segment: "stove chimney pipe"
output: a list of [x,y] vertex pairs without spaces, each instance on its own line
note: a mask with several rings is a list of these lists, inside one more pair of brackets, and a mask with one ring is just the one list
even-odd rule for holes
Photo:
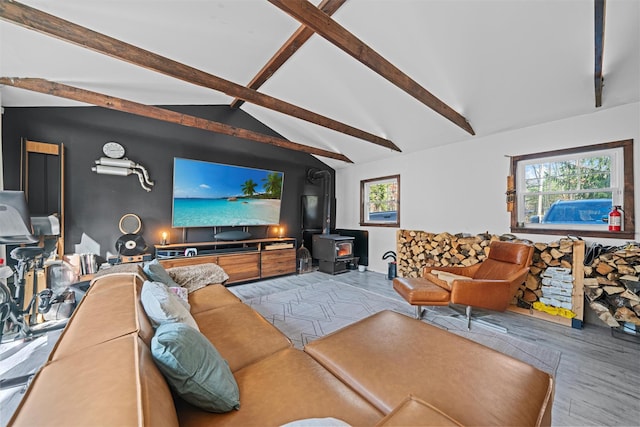
[[307,179],[312,183],[318,179],[322,178],[324,190],[323,211],[324,211],[323,222],[323,229],[322,234],[329,235],[330,233],[331,207],[329,195],[330,193],[330,187],[331,175],[329,171],[325,170],[319,170],[314,168],[307,171]]

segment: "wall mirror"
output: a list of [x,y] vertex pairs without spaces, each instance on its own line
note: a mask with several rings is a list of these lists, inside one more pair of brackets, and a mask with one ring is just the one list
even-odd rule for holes
[[53,215],[57,216],[60,222],[60,235],[57,246],[57,254],[61,257],[64,253],[64,238],[65,234],[64,221],[64,147],[62,143],[45,143],[23,139],[21,151],[21,189],[25,194],[31,216],[46,216]]

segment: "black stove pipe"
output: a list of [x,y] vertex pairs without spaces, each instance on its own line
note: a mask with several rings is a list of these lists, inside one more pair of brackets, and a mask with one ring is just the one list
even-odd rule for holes
[[331,207],[329,195],[330,191],[331,174],[328,170],[309,169],[307,172],[307,178],[310,182],[314,182],[318,179],[322,178],[323,182],[324,192],[323,209],[324,213],[323,222],[323,229],[322,234],[326,235],[330,234]]

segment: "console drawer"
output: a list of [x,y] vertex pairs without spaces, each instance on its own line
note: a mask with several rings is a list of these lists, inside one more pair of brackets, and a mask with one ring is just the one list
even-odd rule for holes
[[284,249],[265,251],[261,252],[261,278],[287,274],[295,273],[296,269],[296,252],[294,248]]
[[229,276],[227,283],[231,283],[239,281],[255,279],[260,278],[260,254],[256,252],[255,253],[245,254],[240,254],[218,255],[218,265],[224,269]]

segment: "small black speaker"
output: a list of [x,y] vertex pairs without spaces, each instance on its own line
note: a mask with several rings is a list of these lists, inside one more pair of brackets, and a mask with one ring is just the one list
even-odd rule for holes
[[214,235],[214,238],[217,240],[227,241],[246,240],[253,236],[248,232],[243,231],[239,230],[231,230],[229,231],[220,232]]

